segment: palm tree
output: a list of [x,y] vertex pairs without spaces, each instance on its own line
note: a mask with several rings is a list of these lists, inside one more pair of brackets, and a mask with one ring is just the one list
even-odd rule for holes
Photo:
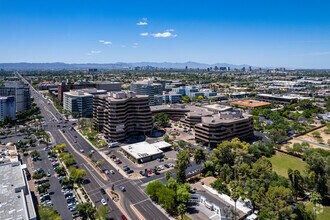
[[316,220],[316,206],[321,200],[321,196],[320,194],[316,192],[312,192],[310,196],[310,200],[313,204],[314,218],[314,220]]
[[81,203],[77,205],[77,211],[81,214],[83,219],[88,219],[93,217],[96,210],[95,209],[92,204],[93,203],[88,202],[86,203]]

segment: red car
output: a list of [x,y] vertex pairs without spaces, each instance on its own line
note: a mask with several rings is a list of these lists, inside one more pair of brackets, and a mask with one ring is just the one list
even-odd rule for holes
[[115,162],[117,163],[115,164],[119,164],[123,163],[119,160]]
[[124,215],[121,216],[122,220],[127,220],[126,216]]
[[111,155],[110,158],[112,159],[116,159],[116,156],[115,155]]

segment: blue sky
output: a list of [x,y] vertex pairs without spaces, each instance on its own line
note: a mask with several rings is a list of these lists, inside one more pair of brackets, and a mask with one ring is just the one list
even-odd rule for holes
[[330,1],[322,0],[216,0],[152,0],[136,1],[114,0],[30,0],[0,0],[0,62],[34,62],[101,63],[124,62],[152,61],[161,62],[165,61],[174,62],[193,61],[207,63],[225,62],[235,64],[247,64],[257,66],[280,66],[296,68],[330,68]]

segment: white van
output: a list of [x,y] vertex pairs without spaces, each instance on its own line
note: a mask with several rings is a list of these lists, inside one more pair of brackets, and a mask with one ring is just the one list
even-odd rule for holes
[[109,144],[109,148],[115,147],[119,147],[119,143],[117,142],[112,142],[110,143]]

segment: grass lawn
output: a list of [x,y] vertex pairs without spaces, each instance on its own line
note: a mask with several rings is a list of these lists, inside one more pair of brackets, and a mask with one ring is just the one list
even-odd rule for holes
[[[317,213],[317,220],[329,220],[330,218],[330,206],[324,206],[322,207],[317,207],[317,209],[316,210],[321,213]],[[307,211],[308,210],[309,210],[313,212],[313,204],[309,202],[309,203],[306,204]]]
[[270,158],[269,159],[272,164],[273,168],[273,169],[276,173],[285,177],[289,177],[287,176],[287,172],[288,168],[291,168],[293,170],[299,170],[302,175],[305,168],[306,164],[306,163],[298,158],[295,157],[290,155],[285,154],[280,152],[275,152],[277,153]]

